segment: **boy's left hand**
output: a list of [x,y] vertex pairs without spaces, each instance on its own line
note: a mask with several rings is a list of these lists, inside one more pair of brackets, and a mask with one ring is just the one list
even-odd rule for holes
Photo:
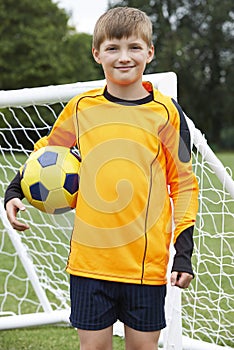
[[185,272],[181,272],[173,271],[171,274],[171,279],[170,277],[171,284],[172,286],[176,286],[183,289],[188,287],[193,278],[193,275],[190,274]]

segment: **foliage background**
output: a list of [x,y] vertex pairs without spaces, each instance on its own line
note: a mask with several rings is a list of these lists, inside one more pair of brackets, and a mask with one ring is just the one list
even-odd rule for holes
[[[155,60],[146,68],[146,73],[151,73],[167,71],[174,71],[178,77],[179,101],[185,111],[194,121],[197,126],[205,133],[209,143],[215,150],[221,149],[234,150],[234,106],[233,102],[234,90],[234,51],[234,8],[232,0],[127,0],[120,1],[109,0],[109,7],[120,6],[129,6],[136,7],[146,12],[151,18],[154,29],[154,42],[156,50]],[[5,90],[47,85],[69,83],[80,81],[103,79],[102,69],[94,61],[91,54],[92,36],[85,33],[79,33],[68,25],[68,15],[51,0],[43,0],[39,1],[23,0],[17,2],[13,0],[0,0],[0,89]]]

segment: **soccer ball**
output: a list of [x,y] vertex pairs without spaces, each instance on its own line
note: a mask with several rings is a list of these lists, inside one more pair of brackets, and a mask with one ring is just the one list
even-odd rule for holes
[[21,187],[24,195],[29,203],[41,211],[51,214],[60,214],[75,208],[76,204],[79,186],[79,177],[80,159],[77,150],[61,146],[46,146],[32,153],[20,170],[21,178]]

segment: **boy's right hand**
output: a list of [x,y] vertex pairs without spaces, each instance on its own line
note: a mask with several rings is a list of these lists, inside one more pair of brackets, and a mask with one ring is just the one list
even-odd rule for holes
[[27,229],[29,229],[29,225],[18,221],[16,216],[18,211],[25,211],[26,208],[25,207],[22,202],[19,198],[14,198],[10,200],[9,200],[6,205],[6,209],[7,217],[10,223],[13,228],[19,231],[23,231]]

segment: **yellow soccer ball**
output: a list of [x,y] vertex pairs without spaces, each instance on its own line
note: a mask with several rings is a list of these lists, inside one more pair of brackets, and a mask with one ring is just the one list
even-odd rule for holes
[[21,188],[28,202],[37,209],[50,214],[60,214],[75,208],[77,200],[79,185],[80,156],[76,150],[61,146],[46,146],[32,153],[20,170],[21,178]]

